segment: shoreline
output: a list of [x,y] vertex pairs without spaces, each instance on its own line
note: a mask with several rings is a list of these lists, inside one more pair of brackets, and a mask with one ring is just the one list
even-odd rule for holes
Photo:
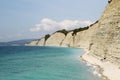
[[[103,73],[103,68],[102,68],[98,65],[92,64],[87,61],[86,60],[81,57],[83,56],[80,56],[80,59],[88,66],[93,67],[94,70],[96,70],[97,70],[98,74],[97,72],[97,76],[102,77],[103,80],[111,80],[107,78],[109,77],[104,76]],[[93,75],[94,73],[94,72],[93,70]],[[87,65],[88,64],[90,65]]]
[[103,80],[120,80],[120,70],[118,66],[114,64],[109,62],[110,61],[102,61],[96,58],[91,55],[89,55],[89,51],[87,50],[85,50],[85,53],[81,56],[80,57],[81,60],[83,61],[87,64],[88,63],[92,65],[92,67],[96,66],[99,70],[98,70],[101,75],[102,78],[103,76]]

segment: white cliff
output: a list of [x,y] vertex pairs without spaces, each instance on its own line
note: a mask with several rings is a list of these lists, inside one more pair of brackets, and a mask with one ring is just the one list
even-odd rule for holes
[[73,38],[72,34],[73,32],[72,31],[68,33],[63,41],[61,45],[63,47],[73,47]]
[[47,40],[45,44],[47,46],[61,46],[64,39],[65,39],[65,35],[63,33],[57,32],[53,34],[47,39]]
[[78,31],[72,30],[74,31],[68,31],[67,35],[61,32],[57,32],[53,34],[46,40],[44,38],[40,40],[34,41],[28,44],[28,45],[35,46],[33,45],[44,46],[54,46],[71,47],[79,47],[87,49],[90,53],[89,54],[99,59],[104,59],[109,61],[115,64],[120,65],[120,0],[110,0],[105,10],[99,20],[94,23],[95,24],[90,25],[88,29],[83,30],[79,29]]
[[44,46],[45,44],[45,38],[41,38],[43,39],[38,40],[37,46]]
[[25,44],[25,46],[37,46],[38,40],[35,40],[29,43]]

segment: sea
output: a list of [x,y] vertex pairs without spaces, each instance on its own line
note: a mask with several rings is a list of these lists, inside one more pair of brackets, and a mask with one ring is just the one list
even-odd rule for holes
[[0,46],[0,80],[103,80],[101,77],[93,73],[94,71],[95,70],[91,67],[86,65],[86,63],[80,60],[80,57],[83,53],[84,55],[84,50],[79,48],[70,48],[52,47],[43,47],[33,46],[35,47],[27,46]]

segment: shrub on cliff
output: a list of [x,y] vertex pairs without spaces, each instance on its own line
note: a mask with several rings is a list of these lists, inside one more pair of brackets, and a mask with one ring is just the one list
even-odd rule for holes
[[51,36],[48,34],[46,35],[45,36],[45,41]]
[[112,0],[108,0],[108,3],[111,3]]
[[56,32],[60,32],[66,35],[68,34],[68,31],[64,29],[58,31]]
[[76,35],[77,33],[78,32],[83,31],[88,29],[89,27],[88,26],[86,27],[80,28],[72,30],[73,31],[72,36]]

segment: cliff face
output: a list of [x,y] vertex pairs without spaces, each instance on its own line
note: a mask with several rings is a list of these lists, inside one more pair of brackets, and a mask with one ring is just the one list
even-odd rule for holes
[[64,39],[61,45],[63,47],[73,47],[73,38],[72,33],[74,32],[69,32]]
[[61,46],[64,39],[65,39],[65,35],[63,33],[57,32],[55,33],[49,37],[46,41],[45,45],[48,46]]
[[66,34],[65,34],[61,32],[57,32],[53,34],[46,40],[43,38],[39,40],[34,41],[26,45],[31,45],[31,46],[35,45],[44,46],[55,46],[72,47],[80,47],[88,49],[91,52],[88,54],[92,55],[97,58],[102,59],[108,60],[117,64],[120,64],[120,0],[110,0],[108,4],[100,19],[96,22],[88,27],[90,28],[81,31],[81,30],[74,34],[74,30],[69,32]]
[[92,35],[92,36],[91,39],[92,37],[91,43],[93,43],[93,45],[91,47],[91,54],[99,58],[101,58],[109,60],[112,62],[117,63],[117,64],[120,63],[120,0],[112,0],[111,3],[109,3],[101,17],[98,23],[97,22],[98,26],[97,24],[96,29],[94,35]]

